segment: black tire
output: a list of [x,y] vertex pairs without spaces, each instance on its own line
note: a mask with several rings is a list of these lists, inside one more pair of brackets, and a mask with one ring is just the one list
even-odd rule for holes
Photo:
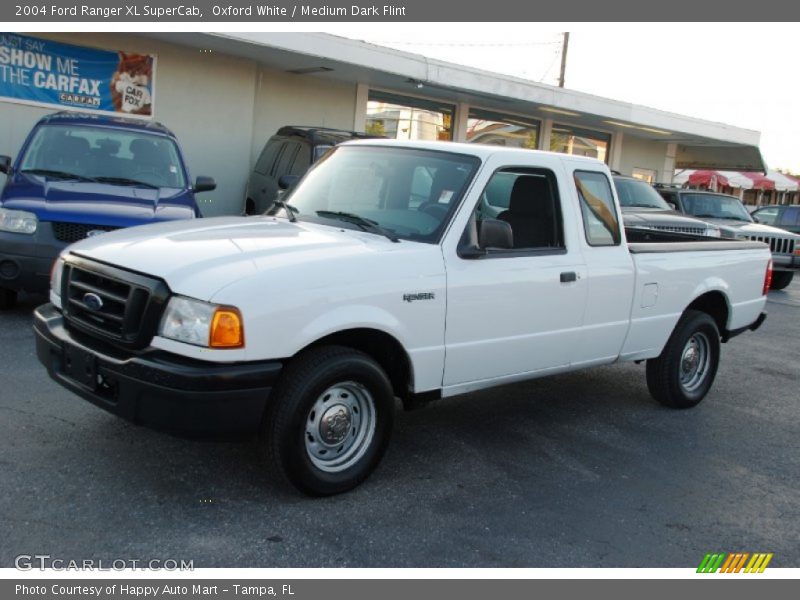
[[[712,317],[706,313],[694,310],[687,310],[681,317],[660,356],[647,361],[646,373],[648,389],[653,398],[665,406],[672,408],[689,408],[695,406],[705,397],[713,382],[718,368],[720,353],[720,336],[716,323]],[[690,340],[692,344],[693,354],[690,348]]]
[[[379,364],[366,354],[342,346],[324,346],[307,350],[289,364],[271,395],[261,432],[261,445],[274,469],[296,488],[309,495],[322,496],[337,494],[354,488],[366,479],[379,463],[389,442],[394,416],[394,395],[390,381]],[[351,462],[335,463],[349,457]],[[324,440],[325,433],[332,439]]]
[[781,290],[787,287],[793,281],[794,272],[790,271],[773,271],[770,289],[775,290]]
[[8,310],[13,308],[16,306],[18,294],[17,291],[5,288],[0,288],[0,310]]

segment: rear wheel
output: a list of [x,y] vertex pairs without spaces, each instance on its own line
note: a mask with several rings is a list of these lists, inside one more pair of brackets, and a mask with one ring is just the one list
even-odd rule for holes
[[16,304],[17,300],[18,293],[14,290],[9,289],[5,288],[0,288],[0,310],[8,310],[14,308]]
[[276,470],[297,489],[311,495],[331,495],[352,489],[368,477],[380,461],[388,444],[393,421],[394,401],[392,386],[382,368],[370,357],[358,351],[336,346],[313,348],[301,355],[287,367],[270,399],[270,407],[262,429],[262,446]]
[[774,290],[780,290],[786,288],[793,281],[794,272],[790,271],[773,271],[771,283],[770,288]]
[[720,337],[716,323],[712,317],[706,313],[688,309],[679,321],[660,356],[655,359],[648,360],[646,369],[648,389],[653,397],[663,405],[673,408],[688,408],[696,405],[704,398],[713,383],[719,363],[720,351]]

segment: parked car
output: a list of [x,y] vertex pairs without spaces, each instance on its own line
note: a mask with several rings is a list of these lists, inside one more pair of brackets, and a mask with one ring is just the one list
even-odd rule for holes
[[738,198],[724,194],[687,189],[663,188],[658,190],[664,198],[682,212],[706,220],[719,226],[723,239],[742,239],[765,242],[770,246],[773,257],[774,272],[771,287],[777,290],[787,287],[793,279],[795,273],[800,267],[800,235],[761,223],[755,221]]
[[750,213],[756,222],[784,229],[793,233],[800,234],[800,205],[767,205],[755,209]]
[[88,237],[124,227],[160,221],[191,219],[200,215],[194,193],[215,189],[214,179],[199,176],[193,186],[190,182],[182,154],[174,135],[161,124],[145,121],[76,113],[61,112],[42,118],[30,132],[15,162],[9,156],[0,156],[0,170],[8,175],[0,199],[0,308],[7,309],[14,305],[19,291],[41,292],[47,290],[51,268],[60,251],[68,245]]
[[677,233],[715,237],[720,237],[720,230],[716,225],[682,214],[671,207],[649,183],[632,177],[615,174],[613,178],[619,199],[625,225],[629,227],[636,227]]
[[[304,493],[323,495],[341,492],[360,484],[378,464],[389,442],[396,396],[410,409],[440,398],[517,381],[619,361],[645,361],[649,392],[667,407],[688,408],[702,401],[712,385],[720,356],[720,343],[763,323],[771,256],[764,243],[727,241],[636,229],[626,235],[607,166],[592,158],[474,144],[365,140],[339,145],[288,194],[274,216],[217,218],[189,224],[167,223],[89,238],[64,251],[54,271],[50,303],[35,310],[37,354],[53,379],[67,389],[110,412],[143,425],[197,435],[261,432],[262,446],[279,472]],[[511,176],[506,209],[494,218],[483,215],[484,189]],[[422,172],[430,175],[425,201],[420,202]],[[118,300],[139,292],[137,304]]]
[[264,213],[272,207],[282,190],[289,188],[315,163],[331,148],[344,141],[374,137],[366,133],[320,127],[294,126],[283,126],[268,140],[261,152],[248,181],[245,200],[244,214],[251,215]]

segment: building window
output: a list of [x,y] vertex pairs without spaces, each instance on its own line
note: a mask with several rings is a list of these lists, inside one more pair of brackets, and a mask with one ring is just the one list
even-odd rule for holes
[[654,184],[656,181],[656,171],[651,169],[637,168],[633,168],[632,173],[632,177],[640,180],[644,181],[649,184]]
[[452,130],[454,106],[440,102],[403,96],[386,92],[370,91],[368,100],[365,131],[369,134],[404,140],[443,140],[448,141],[452,139]]
[[607,162],[611,136],[607,133],[557,124],[553,124],[550,141],[550,151],[595,158],[603,162]]
[[505,115],[480,109],[470,109],[468,119],[466,138],[467,142],[522,148],[538,149],[539,121],[509,115]]

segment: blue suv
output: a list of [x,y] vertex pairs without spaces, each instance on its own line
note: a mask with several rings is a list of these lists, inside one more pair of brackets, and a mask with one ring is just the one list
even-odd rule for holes
[[63,112],[44,117],[33,127],[13,165],[10,156],[0,156],[0,172],[7,173],[7,181],[0,197],[0,309],[13,308],[19,291],[42,292],[48,290],[50,269],[55,259],[63,248],[86,237],[125,227],[170,220],[189,219],[201,216],[194,193],[216,189],[213,178],[199,177],[191,184],[180,148],[172,132],[159,123],[106,116]]

